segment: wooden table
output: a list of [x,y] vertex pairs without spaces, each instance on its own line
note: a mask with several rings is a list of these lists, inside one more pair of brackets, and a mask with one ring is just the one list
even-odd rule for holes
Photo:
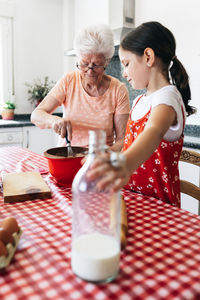
[[[42,175],[52,191],[52,199],[29,201],[11,204],[4,204],[2,194],[0,198],[0,220],[11,215],[16,217],[23,231],[19,244],[12,263],[0,275],[0,299],[15,300],[79,299],[103,300],[112,299],[122,300],[189,299],[200,299],[200,217],[152,198],[124,191],[128,215],[128,242],[125,250],[121,254],[120,272],[118,277],[111,283],[97,285],[81,280],[73,274],[70,263],[71,253],[71,189],[57,186],[55,181],[50,174]],[[36,166],[48,170],[46,158],[24,149],[12,147],[0,149],[0,165],[5,172],[22,171],[32,171],[32,167],[23,162],[28,159]]]

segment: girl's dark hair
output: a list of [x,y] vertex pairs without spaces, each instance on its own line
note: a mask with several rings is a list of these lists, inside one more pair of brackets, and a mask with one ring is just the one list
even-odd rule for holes
[[[125,36],[120,43],[120,47],[137,55],[142,56],[146,48],[151,48],[154,52],[156,56],[160,59],[163,65],[163,72],[169,81],[169,70],[171,74],[172,82],[178,89],[182,96],[185,107],[187,115],[191,115],[197,110],[188,104],[191,99],[191,94],[188,75],[185,69],[181,63],[176,56],[176,42],[174,37],[170,30],[165,27],[158,22],[146,22],[134,29]],[[173,62],[171,68],[170,66],[171,62]]]

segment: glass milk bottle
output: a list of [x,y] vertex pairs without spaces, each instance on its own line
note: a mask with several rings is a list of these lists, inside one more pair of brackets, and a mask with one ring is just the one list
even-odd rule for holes
[[73,209],[72,228],[72,242],[71,263],[73,272],[82,279],[93,282],[108,282],[114,279],[117,275],[119,271],[120,249],[120,207],[121,201],[120,196],[120,192],[112,193],[109,189],[102,191],[97,190],[96,185],[97,181],[87,181],[86,174],[89,169],[92,162],[100,153],[105,151],[106,147],[106,135],[103,130],[89,131],[89,153],[86,161],[75,177],[72,186],[72,205]]

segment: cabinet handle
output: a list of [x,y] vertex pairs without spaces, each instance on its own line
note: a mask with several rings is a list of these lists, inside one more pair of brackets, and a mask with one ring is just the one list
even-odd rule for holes
[[27,143],[26,148],[29,148],[29,130],[25,131],[27,132]]
[[11,135],[8,135],[8,140],[9,142],[13,141],[13,135],[9,134]]

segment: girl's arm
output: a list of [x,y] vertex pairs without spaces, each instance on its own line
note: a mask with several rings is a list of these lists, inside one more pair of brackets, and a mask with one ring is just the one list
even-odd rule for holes
[[102,177],[98,184],[98,188],[102,189],[112,184],[115,191],[123,187],[127,183],[129,179],[131,174],[143,163],[152,155],[159,145],[164,135],[170,126],[175,123],[176,117],[176,113],[174,109],[170,106],[161,104],[152,109],[151,115],[146,125],[144,130],[137,138],[131,146],[123,153],[126,159],[124,166],[117,169],[112,167],[112,166],[108,161],[108,157],[105,156],[95,161],[90,172],[88,172],[88,178],[91,180]]

